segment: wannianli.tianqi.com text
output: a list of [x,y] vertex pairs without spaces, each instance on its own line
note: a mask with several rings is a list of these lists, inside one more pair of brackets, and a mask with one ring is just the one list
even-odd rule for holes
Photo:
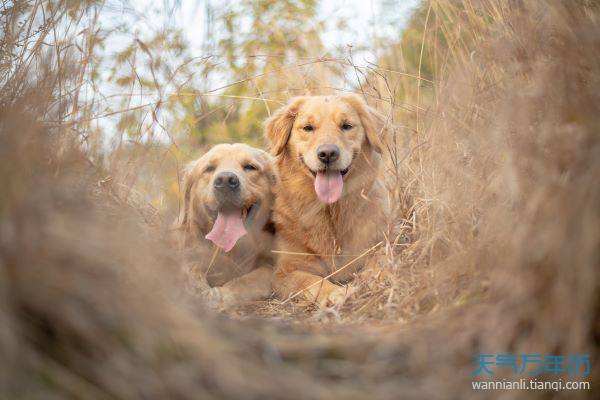
[[564,381],[560,380],[550,381],[543,381],[539,380],[522,378],[518,380],[503,380],[481,381],[472,381],[472,389],[475,390],[551,390],[555,391],[568,390],[591,390],[591,383],[588,381]]

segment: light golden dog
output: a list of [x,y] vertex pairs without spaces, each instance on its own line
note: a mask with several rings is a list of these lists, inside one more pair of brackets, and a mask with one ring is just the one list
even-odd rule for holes
[[[349,280],[363,261],[341,268],[377,241],[379,234],[385,230],[385,219],[388,208],[383,186],[379,180],[382,146],[378,133],[383,120],[356,95],[339,96],[309,96],[293,98],[288,105],[277,111],[266,123],[265,135],[269,142],[271,153],[277,157],[276,163],[280,177],[273,214],[277,233],[276,246],[279,251],[273,285],[276,294],[283,300],[299,293],[321,306],[343,303],[347,294],[346,289],[331,282],[341,283]],[[333,274],[328,280],[321,279]]]
[[277,180],[272,157],[264,151],[242,144],[221,144],[215,146],[203,156],[189,165],[183,181],[183,197],[176,227],[179,234],[179,240],[188,268],[193,270],[193,278],[207,283],[213,288],[204,293],[214,305],[223,307],[267,297],[271,294],[272,265],[271,252],[274,234],[271,213],[274,199],[273,188]]

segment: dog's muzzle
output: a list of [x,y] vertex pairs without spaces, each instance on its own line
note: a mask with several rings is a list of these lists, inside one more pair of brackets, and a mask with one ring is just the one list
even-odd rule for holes
[[214,188],[220,190],[235,190],[239,189],[240,184],[238,176],[232,172],[226,171],[218,174],[215,178],[213,184]]
[[242,208],[241,189],[241,184],[238,176],[234,172],[224,171],[219,173],[214,177],[213,184],[213,190],[220,209],[238,208]]
[[327,166],[336,162],[339,158],[340,154],[340,150],[338,146],[333,144],[325,144],[318,146],[317,151],[317,157],[321,162]]

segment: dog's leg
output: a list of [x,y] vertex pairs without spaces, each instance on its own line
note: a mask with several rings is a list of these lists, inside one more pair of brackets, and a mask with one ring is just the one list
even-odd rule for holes
[[241,303],[264,299],[270,296],[272,292],[272,280],[273,272],[271,268],[264,267],[260,267],[244,275],[232,280],[220,287],[211,288],[212,293],[212,297],[215,297],[215,305],[222,308],[227,308]]
[[328,280],[305,271],[294,269],[286,273],[286,268],[279,267],[275,273],[273,283],[273,288],[276,294],[280,299],[285,300],[292,296],[305,299],[316,303],[319,307],[323,308],[332,305],[338,305],[343,303],[349,293],[347,288],[333,284]]

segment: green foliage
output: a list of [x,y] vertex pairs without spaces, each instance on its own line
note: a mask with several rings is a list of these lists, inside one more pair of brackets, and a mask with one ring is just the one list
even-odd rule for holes
[[[205,115],[210,114],[208,123],[203,117],[192,133],[202,143],[213,143],[223,141],[241,141],[257,144],[261,142],[262,132],[262,122],[267,115],[270,101],[285,100],[290,83],[281,79],[273,79],[281,70],[307,57],[316,57],[324,51],[320,36],[324,27],[317,17],[317,2],[313,0],[289,1],[261,0],[262,1],[243,0],[219,10],[217,17],[218,26],[222,27],[222,36],[217,41],[215,50],[217,57],[223,61],[213,73],[227,77],[230,81],[239,83],[228,87],[220,93],[222,97],[215,99],[208,104],[203,104],[198,111]],[[270,103],[272,108],[277,103]]]
[[477,54],[481,39],[494,20],[499,18],[503,11],[496,6],[474,9],[470,1],[450,1],[431,0],[423,1],[413,14],[399,39],[389,41],[387,48],[376,64],[380,74],[370,74],[369,80],[385,80],[385,85],[392,88],[390,101],[399,106],[399,115],[403,123],[418,131],[420,127],[418,114],[425,112],[433,106],[439,82],[444,82],[450,72],[451,66]]

